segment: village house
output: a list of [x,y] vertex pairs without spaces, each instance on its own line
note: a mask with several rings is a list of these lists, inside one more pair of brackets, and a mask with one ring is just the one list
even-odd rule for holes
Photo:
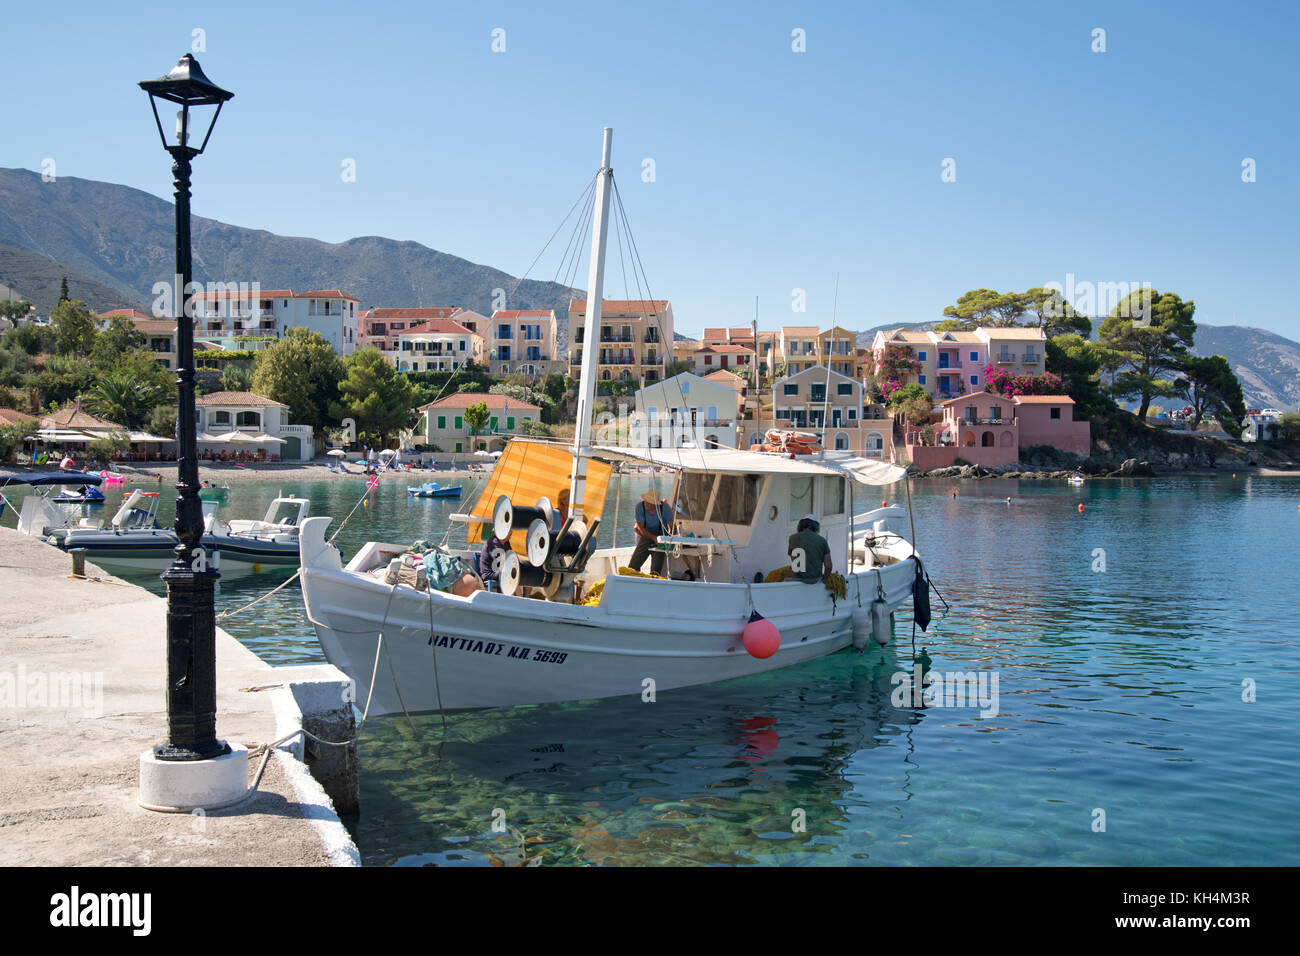
[[631,444],[643,447],[679,447],[689,444],[699,447],[737,448],[741,394],[727,383],[713,381],[685,371],[661,382],[650,384],[637,391],[635,397],[636,410],[631,422]]
[[779,342],[779,361],[784,362],[787,375],[794,375],[818,365],[818,350],[819,332],[817,326],[783,326],[780,331]]
[[196,409],[197,444],[200,457],[210,458],[251,456],[270,460],[307,461],[315,457],[315,442],[311,426],[290,424],[288,406],[252,392],[220,391],[199,396],[195,401]]
[[921,429],[909,428],[907,434],[906,457],[920,469],[952,466],[959,457],[968,463],[988,467],[1012,464],[1019,461],[1021,449],[1037,445],[1046,445],[1085,457],[1091,449],[1090,423],[1074,420],[1074,402],[1069,396],[1059,395],[1008,397],[983,391],[942,401],[942,422]]
[[566,363],[556,352],[557,322],[554,310],[496,310],[487,324],[490,332],[489,351],[490,372],[495,375],[521,374],[535,380],[544,377],[552,371],[565,369]]
[[375,307],[360,313],[359,347],[374,347],[380,350],[390,362],[396,365],[400,345],[397,335],[410,327],[431,320],[452,318],[463,310],[457,307]]
[[398,346],[392,358],[398,371],[414,372],[431,371],[455,371],[470,363],[482,365],[486,360],[486,345],[483,336],[464,325],[457,319],[433,319],[407,327],[396,334]]
[[281,338],[288,328],[303,327],[317,332],[328,341],[336,354],[347,356],[359,347],[359,299],[338,289],[313,291],[300,293],[285,289],[264,290],[254,284],[255,295],[248,288],[205,291],[195,294],[195,341],[211,343],[230,350],[261,348],[267,344],[236,340],[251,338]]
[[919,365],[919,372],[899,374],[900,385],[914,381],[923,386],[932,397],[941,400],[983,390],[985,386],[984,368],[994,365],[1005,369],[1014,375],[1045,373],[1046,335],[1041,329],[1016,327],[979,327],[972,331],[921,331],[898,329],[891,332],[877,332],[873,339],[871,350],[877,364],[891,347],[904,352]]
[[[519,433],[524,422],[541,421],[540,407],[503,395],[487,393],[457,393],[420,407],[421,420],[417,425],[417,434],[424,444],[434,446],[444,452],[461,452],[481,450],[495,450],[491,446],[499,447]],[[490,416],[487,424],[477,432],[471,428],[465,416],[465,409],[478,404],[486,405]]]
[[[668,300],[602,300],[597,363],[598,391],[602,382],[622,381],[646,385],[662,380],[673,354],[674,326],[672,307]],[[568,319],[571,336],[569,363],[570,372],[576,379],[582,367],[587,301],[574,299],[569,304]]]
[[696,347],[705,346],[738,345],[746,348],[755,353],[755,359],[763,375],[770,376],[774,373],[780,350],[780,333],[775,331],[758,331],[756,347],[754,328],[750,327],[706,327],[703,332],[702,339]]
[[861,382],[823,366],[813,366],[773,383],[773,399],[776,428],[815,431],[822,434],[823,447],[832,451],[850,451],[867,457],[892,458],[892,422],[883,406],[865,404]]

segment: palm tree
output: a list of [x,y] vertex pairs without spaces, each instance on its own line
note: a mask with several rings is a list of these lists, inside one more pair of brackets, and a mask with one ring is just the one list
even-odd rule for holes
[[141,428],[154,408],[168,400],[167,389],[155,383],[141,382],[127,375],[110,375],[100,380],[85,397],[84,405],[92,414],[131,429]]

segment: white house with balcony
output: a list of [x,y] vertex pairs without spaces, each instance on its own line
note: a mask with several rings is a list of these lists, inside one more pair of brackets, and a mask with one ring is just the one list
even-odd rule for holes
[[315,457],[313,429],[309,426],[290,424],[288,406],[256,393],[221,391],[200,396],[195,400],[198,451],[201,459],[253,457],[262,460],[307,461]]
[[285,289],[262,290],[256,283],[238,288],[209,290],[195,294],[195,341],[212,343],[226,350],[263,349],[269,342],[248,341],[255,338],[280,339],[288,328],[305,327],[322,335],[337,354],[346,356],[357,349],[360,336],[359,299],[338,289],[313,291],[300,293]]
[[410,327],[397,333],[397,349],[393,357],[396,368],[403,372],[454,371],[471,362],[482,364],[485,352],[484,337],[458,321],[450,319],[433,319]]
[[680,447],[685,446],[734,448],[737,444],[740,395],[736,390],[723,383],[714,382],[687,372],[644,387],[635,393],[636,410],[630,422],[632,444],[647,447]]

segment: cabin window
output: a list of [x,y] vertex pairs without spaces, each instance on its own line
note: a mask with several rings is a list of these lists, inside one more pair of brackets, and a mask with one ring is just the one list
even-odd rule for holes
[[791,480],[791,496],[790,515],[792,520],[796,521],[805,515],[813,512],[813,478],[806,476],[793,476]]
[[758,500],[761,476],[755,475],[721,475],[712,513],[709,520],[730,524],[748,525],[752,523]]
[[714,475],[692,472],[684,472],[681,477],[678,498],[678,504],[687,520],[702,521],[707,520],[707,511],[715,477]]
[[823,479],[823,515],[838,515],[844,513],[845,495],[844,483],[843,479],[835,476],[827,476]]

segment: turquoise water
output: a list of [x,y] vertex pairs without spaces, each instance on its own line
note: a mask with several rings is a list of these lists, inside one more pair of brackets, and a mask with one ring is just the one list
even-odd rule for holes
[[[982,717],[978,708],[920,707],[895,695],[891,676],[911,668],[910,613],[899,613],[896,642],[887,649],[845,653],[762,676],[660,695],[652,704],[638,698],[506,709],[451,716],[371,719],[361,738],[362,812],[351,824],[366,864],[776,864],[964,864],[1295,865],[1300,857],[1294,794],[1300,783],[1293,732],[1300,723],[1300,617],[1295,610],[1299,482],[1287,479],[1168,479],[1086,485],[995,481],[915,483],[916,533],[936,586],[952,607],[916,638],[938,674],[973,671],[998,678],[997,715]],[[372,537],[406,540],[440,534],[456,502],[406,500],[404,488],[386,484],[338,538],[346,555]],[[276,663],[321,659],[293,586],[224,627]],[[359,484],[282,487],[312,497],[314,513],[342,515],[360,498]],[[284,578],[263,575],[221,584],[220,606],[238,606]],[[258,516],[280,485],[236,486],[228,514]],[[621,498],[628,513],[645,479],[626,479]]]

